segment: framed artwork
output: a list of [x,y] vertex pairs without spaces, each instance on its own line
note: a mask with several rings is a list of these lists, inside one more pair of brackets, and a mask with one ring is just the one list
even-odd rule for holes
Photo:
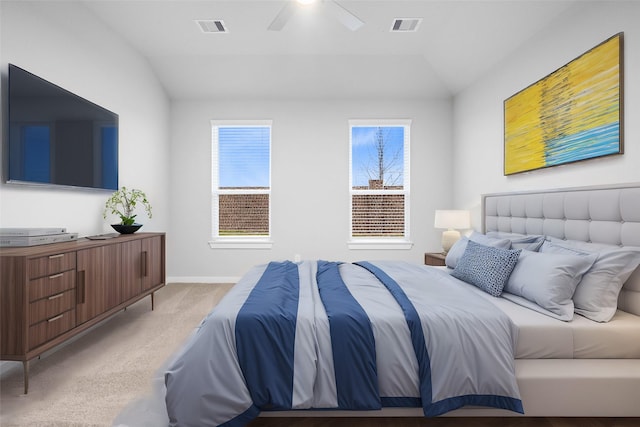
[[512,96],[504,101],[504,176],[599,157],[623,153],[623,33],[618,33],[552,73]]

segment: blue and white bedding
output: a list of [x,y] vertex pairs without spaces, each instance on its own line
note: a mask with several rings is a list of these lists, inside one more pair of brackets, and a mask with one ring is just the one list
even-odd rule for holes
[[165,374],[167,412],[172,426],[243,426],[263,411],[319,409],[374,410],[384,407],[422,407],[425,416],[436,416],[466,405],[490,406],[523,413],[514,371],[514,356],[518,330],[505,314],[484,298],[473,298],[463,284],[442,270],[403,262],[377,262],[345,263],[306,261],[301,263],[277,262],[252,268],[231,290],[203,321],[196,332],[170,365]]

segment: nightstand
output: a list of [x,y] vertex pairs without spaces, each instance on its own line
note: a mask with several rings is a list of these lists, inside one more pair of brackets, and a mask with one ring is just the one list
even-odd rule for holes
[[446,254],[444,253],[425,253],[425,257],[424,262],[425,265],[436,266],[446,266],[445,262]]

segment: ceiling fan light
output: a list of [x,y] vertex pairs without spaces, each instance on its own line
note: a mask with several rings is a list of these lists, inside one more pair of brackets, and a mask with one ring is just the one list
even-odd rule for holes
[[298,3],[302,5],[309,5],[313,3],[315,3],[316,0],[296,0],[297,2]]

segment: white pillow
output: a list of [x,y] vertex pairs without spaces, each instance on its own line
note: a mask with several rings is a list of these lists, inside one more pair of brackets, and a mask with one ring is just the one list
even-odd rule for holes
[[517,233],[513,233],[494,231],[485,233],[489,237],[503,239],[505,238],[511,240],[511,249],[523,249],[533,251],[538,251],[545,240],[545,236],[541,235],[526,235]]
[[[523,250],[514,269],[504,289],[503,297],[517,303],[563,321],[568,321],[573,318],[574,308],[572,297],[579,282],[595,261],[596,256],[585,256],[561,254],[550,254]],[[509,294],[519,296],[533,304],[524,304],[520,298],[511,298]]]
[[573,298],[575,306],[575,312],[597,322],[608,322],[614,316],[617,309],[618,296],[623,285],[640,263],[640,247],[629,247],[621,248],[613,246],[592,245],[580,242],[560,242],[554,241],[544,241],[540,251],[544,253],[557,254],[574,254],[580,256],[597,256],[596,260],[590,270],[586,273],[577,287]]

